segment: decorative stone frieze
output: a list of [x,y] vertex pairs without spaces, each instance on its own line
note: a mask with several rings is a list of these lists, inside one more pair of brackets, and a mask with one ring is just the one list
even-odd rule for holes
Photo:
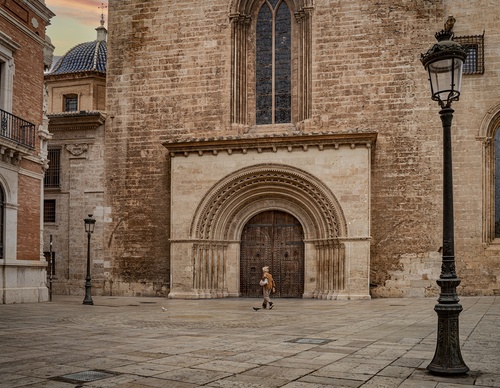
[[81,111],[79,112],[65,112],[54,114],[49,114],[48,117],[50,121],[50,131],[67,130],[78,130],[95,129],[104,123],[106,118],[106,114],[99,111]]
[[88,150],[88,144],[84,143],[80,144],[67,144],[65,147],[68,152],[74,156],[80,156]]
[[307,152],[310,147],[315,147],[322,151],[326,149],[338,149],[342,145],[347,145],[353,149],[360,146],[370,148],[375,141],[377,134],[372,131],[353,131],[351,132],[315,132],[297,135],[298,134],[280,133],[261,135],[250,135],[250,134],[230,136],[195,138],[179,138],[170,140],[162,143],[168,150],[171,157],[182,155],[188,157],[191,153],[195,153],[201,156],[208,154],[216,155],[221,152],[225,152],[229,155],[238,154],[245,154],[250,150],[255,150],[259,153],[266,152],[277,152],[278,148],[285,148],[288,152],[297,151],[302,151]]

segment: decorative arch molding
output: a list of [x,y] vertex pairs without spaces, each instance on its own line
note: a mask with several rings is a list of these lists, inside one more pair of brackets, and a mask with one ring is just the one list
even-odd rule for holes
[[[254,62],[253,50],[255,46],[255,25],[256,13],[265,0],[231,0],[229,8],[231,27],[231,100],[230,115],[231,125],[245,127],[254,124],[254,119],[250,118],[252,110],[250,106],[254,92],[251,88],[255,81],[253,72],[255,71],[250,64]],[[296,124],[311,117],[312,77],[312,22],[313,0],[282,0],[287,4],[294,16],[295,24],[292,28],[292,60],[293,66],[292,73],[293,87],[292,124]]]
[[500,103],[499,103],[489,109],[483,119],[480,127],[477,139],[487,142],[491,141],[491,140],[494,135],[497,128],[500,127]]
[[482,151],[483,157],[482,171],[483,191],[483,218],[483,243],[487,245],[495,240],[495,154],[494,149],[495,144],[494,140],[497,129],[500,128],[500,102],[489,109],[483,119],[476,139],[483,143]]
[[4,200],[5,204],[12,202],[12,198],[11,189],[9,185],[9,183],[0,173],[0,190],[2,190],[4,194]]
[[[306,264],[316,281],[303,296],[324,299],[337,299],[347,295],[348,266],[346,259],[346,247],[344,240],[348,239],[347,223],[340,204],[330,189],[314,176],[295,167],[277,164],[258,164],[238,170],[216,183],[209,191],[196,210],[190,233],[193,244],[192,258],[193,266],[193,290],[197,297],[208,298],[229,296],[227,289],[227,273],[239,260],[239,247],[242,231],[247,222],[255,215],[266,210],[279,210],[290,213],[299,220],[303,227],[308,258]],[[231,251],[236,256],[231,258]]]
[[305,236],[307,240],[332,239],[343,237],[347,237],[347,223],[339,202],[329,188],[311,174],[294,167],[276,164],[261,164],[244,168],[235,172],[214,185],[196,211],[191,228],[191,238],[202,240],[239,240],[244,225],[252,216],[266,209],[279,209],[290,213],[300,220],[303,225]]
[[[262,4],[264,0],[231,0],[229,10],[231,15],[247,15],[249,18],[255,3]],[[295,12],[300,12],[313,7],[313,0],[291,0],[290,3],[293,4],[295,10],[298,10]]]

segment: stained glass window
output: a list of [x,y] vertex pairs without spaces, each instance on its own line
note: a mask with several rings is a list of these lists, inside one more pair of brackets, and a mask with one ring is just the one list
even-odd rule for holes
[[291,18],[289,9],[285,1],[275,0],[268,0],[262,6],[258,14],[256,34],[256,124],[291,123]]
[[500,128],[498,128],[495,134],[494,141],[494,167],[495,173],[494,177],[495,195],[495,238],[500,237]]

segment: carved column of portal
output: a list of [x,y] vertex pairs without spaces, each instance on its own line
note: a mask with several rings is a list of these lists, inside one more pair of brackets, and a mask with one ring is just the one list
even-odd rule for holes
[[319,240],[315,245],[317,254],[316,257],[317,263],[316,267],[317,273],[317,287],[312,297],[320,299],[337,299],[337,296],[345,290],[345,280],[346,276],[345,271],[345,245],[336,240]]
[[193,246],[193,290],[197,293],[199,298],[220,298],[228,296],[226,280],[226,267],[227,257],[226,252],[227,244],[218,242],[201,242]]

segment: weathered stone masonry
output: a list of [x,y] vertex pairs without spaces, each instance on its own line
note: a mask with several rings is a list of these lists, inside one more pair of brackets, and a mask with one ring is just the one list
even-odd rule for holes
[[[174,187],[174,174],[182,174],[176,158],[195,159],[193,155],[172,158],[162,144],[177,139],[187,142],[193,139],[251,136],[258,138],[275,134],[299,137],[314,132],[338,133],[362,131],[377,133],[377,139],[370,153],[369,259],[371,296],[424,296],[437,294],[435,279],[439,276],[441,235],[441,126],[437,106],[430,100],[427,80],[418,58],[434,41],[434,33],[442,28],[447,16],[452,15],[457,19],[454,30],[456,35],[485,34],[485,74],[464,77],[461,100],[454,104],[453,142],[457,271],[462,280],[461,294],[493,294],[499,292],[500,254],[495,241],[485,234],[491,207],[485,206],[485,157],[488,147],[480,130],[486,117],[498,117],[500,56],[499,33],[493,5],[483,1],[447,0],[384,0],[377,2],[328,0],[290,1],[290,8],[307,12],[308,58],[294,45],[293,56],[305,61],[292,65],[295,82],[293,109],[306,106],[306,114],[294,113],[292,125],[256,126],[252,124],[252,106],[244,103],[252,100],[252,54],[243,55],[252,44],[253,3],[249,1],[111,1],[109,5],[109,44],[107,83],[106,164],[106,206],[110,215],[105,227],[105,255],[111,261],[115,291],[122,294],[163,295],[189,283],[193,273],[190,268],[183,268],[180,282],[176,285],[176,245],[178,218],[183,215],[182,209],[175,209],[178,197],[210,193],[209,188],[194,181],[190,187]],[[225,153],[203,157],[198,173],[216,181],[214,169],[204,167],[204,159],[225,158],[224,169],[235,161]],[[238,169],[259,164],[264,154],[252,151],[238,161]],[[235,21],[247,16],[248,42],[236,39]],[[321,181],[330,176],[327,168],[308,171]],[[291,163],[280,152],[264,163]],[[251,73],[235,82],[234,76],[242,67]],[[246,100],[239,94],[241,81],[248,90]],[[309,77],[299,82],[299,69],[306,69]],[[228,176],[236,165],[226,169]],[[339,173],[331,164],[332,174]],[[246,63],[234,59],[247,58]]]

